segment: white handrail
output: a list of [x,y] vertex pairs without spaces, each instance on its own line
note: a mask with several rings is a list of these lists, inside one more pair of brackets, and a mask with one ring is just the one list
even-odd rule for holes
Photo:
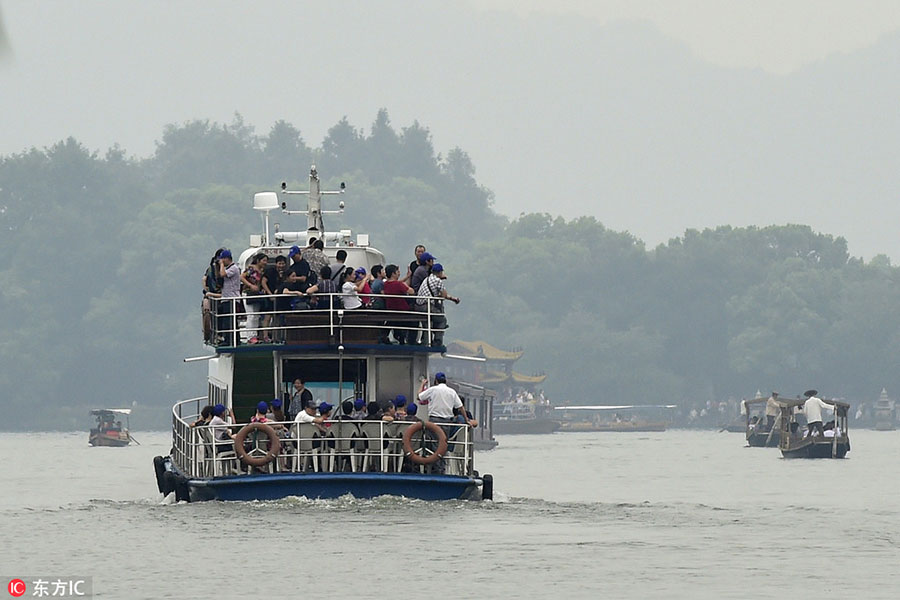
[[[330,293],[298,296],[293,294],[260,295],[223,298],[209,297],[211,308],[212,339],[206,341],[214,346],[241,344],[240,334],[253,331],[260,332],[286,338],[287,332],[298,332],[304,330],[327,330],[329,338],[353,330],[381,330],[385,338],[391,330],[423,335],[426,345],[431,346],[437,333],[446,330],[432,327],[433,317],[444,314],[443,310],[436,310],[432,303],[446,300],[429,298],[423,305],[424,309],[395,310],[384,308],[372,308],[365,305],[354,309],[348,309],[336,306],[334,299],[348,297],[353,294]],[[298,298],[304,299],[321,298],[331,299],[324,308],[274,309],[279,299],[283,301]],[[272,310],[254,310],[241,313],[234,310],[235,302],[240,301],[246,302],[251,299],[272,300]],[[346,317],[354,315],[375,317],[382,322],[375,324],[346,322]],[[415,299],[419,296],[373,294],[365,294],[373,299],[396,298],[406,300]],[[287,317],[307,317],[310,323],[287,324]],[[254,317],[256,327],[246,323],[241,328],[239,320]],[[269,317],[277,323],[265,326],[260,324]],[[327,322],[316,322],[316,317],[323,317],[327,314]]]

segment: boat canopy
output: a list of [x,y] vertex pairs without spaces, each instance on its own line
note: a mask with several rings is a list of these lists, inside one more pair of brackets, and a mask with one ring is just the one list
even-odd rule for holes
[[115,409],[92,409],[90,413],[92,415],[101,415],[111,413],[130,415],[133,410],[126,408],[117,408]]

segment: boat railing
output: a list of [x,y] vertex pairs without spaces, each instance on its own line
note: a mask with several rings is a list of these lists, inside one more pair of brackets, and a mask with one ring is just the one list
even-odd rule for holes
[[498,418],[509,420],[532,420],[536,418],[535,407],[534,403],[519,403],[512,402],[508,403],[503,403],[499,404],[500,411],[494,411]]
[[287,294],[244,296],[233,298],[210,298],[210,313],[204,315],[207,344],[216,347],[230,347],[248,343],[266,342],[292,344],[382,343],[393,330],[407,337],[418,336],[428,347],[435,343],[435,334],[443,333],[443,328],[436,328],[433,317],[443,315],[443,306],[437,308],[439,300],[429,300],[420,305],[415,302],[417,297],[377,294],[365,294],[371,301],[397,297],[412,303],[409,310],[391,310],[384,308],[374,308],[368,303],[354,309],[343,308],[343,300],[352,294],[328,294],[301,295]]
[[[441,460],[425,465],[413,462],[403,446],[403,432],[417,421],[328,420],[319,425],[286,421],[265,423],[278,434],[280,449],[271,460],[261,467],[248,466],[238,455],[234,441],[216,439],[217,428],[208,425],[192,426],[191,420],[198,418],[201,406],[207,398],[193,398],[176,404],[173,410],[173,460],[180,471],[189,477],[204,478],[232,475],[252,476],[261,473],[340,473],[344,472],[419,473],[470,476],[474,474],[474,442],[470,426],[453,423],[436,423],[447,436],[447,449]],[[256,429],[246,436],[242,449],[251,457],[264,457],[268,455],[270,441],[266,431]],[[414,451],[421,450],[424,457],[438,451],[436,438],[425,438],[421,434],[410,441]],[[227,425],[233,435],[248,423]]]

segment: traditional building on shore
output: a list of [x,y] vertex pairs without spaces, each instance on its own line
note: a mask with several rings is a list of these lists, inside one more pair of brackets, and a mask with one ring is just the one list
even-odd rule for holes
[[519,391],[531,394],[536,397],[542,393],[539,387],[546,378],[545,374],[525,375],[514,370],[513,365],[525,354],[523,349],[501,350],[484,341],[455,341],[448,344],[447,355],[483,359],[483,361],[474,361],[460,360],[446,361],[446,371],[449,376],[463,381],[467,381],[498,392],[498,400],[503,401],[510,399]]

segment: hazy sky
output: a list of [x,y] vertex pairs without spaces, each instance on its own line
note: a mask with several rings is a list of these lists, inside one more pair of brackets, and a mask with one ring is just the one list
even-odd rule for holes
[[508,11],[524,16],[539,14],[577,14],[603,24],[620,19],[647,19],[664,33],[684,42],[702,59],[725,66],[761,68],[774,73],[785,73],[834,53],[852,51],[871,45],[882,35],[900,29],[900,3],[895,0],[769,0],[737,1],[715,0],[514,0],[472,0],[473,4],[483,9]]
[[540,210],[565,216],[594,215],[612,229],[627,230],[655,246],[693,226],[801,223],[849,239],[851,253],[868,257],[883,252],[900,261],[900,110],[900,2],[781,1],[743,2],[472,0],[468,2],[420,2],[401,0],[302,3],[290,0],[252,2],[146,2],[139,0],[44,2],[29,0],[0,0],[0,8],[11,51],[0,62],[0,155],[46,146],[70,135],[100,153],[116,142],[138,157],[151,155],[165,125],[199,118],[228,123],[237,111],[263,135],[280,118],[297,125],[310,145],[319,146],[328,129],[346,115],[356,127],[368,129],[380,107],[386,107],[397,129],[418,121],[430,128],[438,153],[459,146],[472,156],[479,181],[496,193],[496,209],[509,215]]

